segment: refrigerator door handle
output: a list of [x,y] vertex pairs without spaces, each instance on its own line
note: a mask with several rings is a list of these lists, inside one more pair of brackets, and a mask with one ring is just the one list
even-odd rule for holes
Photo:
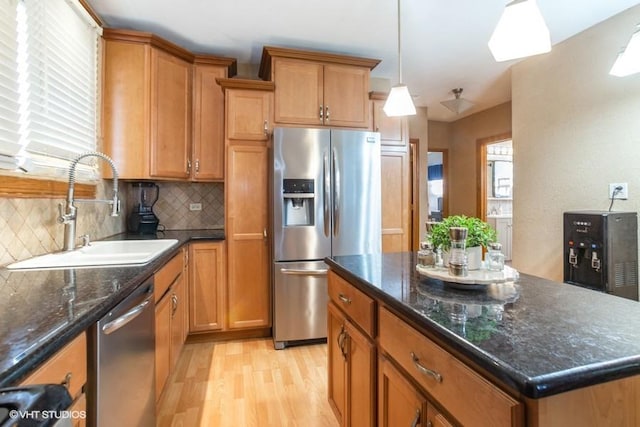
[[280,268],[280,272],[287,275],[292,275],[313,276],[326,276],[328,272],[328,269],[298,269]]
[[339,234],[340,224],[340,177],[339,168],[337,164],[337,156],[336,151],[334,148],[333,151],[332,172],[333,178],[333,235],[336,236]]
[[326,151],[323,156],[323,204],[324,226],[324,233],[326,237],[330,237],[330,230],[329,232],[330,222],[329,202],[330,182],[330,173],[328,161],[328,154]]

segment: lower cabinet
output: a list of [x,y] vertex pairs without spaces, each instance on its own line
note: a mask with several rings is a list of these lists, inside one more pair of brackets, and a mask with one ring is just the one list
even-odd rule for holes
[[208,332],[226,330],[226,306],[225,302],[226,290],[225,268],[226,262],[224,242],[198,242],[189,244],[189,332]]
[[410,182],[410,165],[408,152],[383,150],[381,154],[381,174],[383,178],[381,183],[382,221],[382,252],[400,252],[410,250],[411,235]]
[[375,345],[371,339],[357,328],[332,302],[328,304],[328,350],[329,402],[342,426],[375,426],[375,384],[376,354]]
[[86,397],[83,389],[87,379],[87,340],[86,333],[83,332],[49,359],[39,368],[24,380],[20,385],[49,384],[62,384],[66,386],[74,402],[69,409],[75,417],[70,420],[73,427],[84,427],[86,424]]
[[[173,371],[185,341],[187,333],[187,315],[188,311],[187,300],[187,272],[185,266],[186,248],[184,248],[155,275],[155,289],[167,289],[157,300],[155,310],[156,348],[155,352],[156,364],[156,400],[158,400],[161,394],[169,376]],[[168,287],[166,281],[169,281]]]

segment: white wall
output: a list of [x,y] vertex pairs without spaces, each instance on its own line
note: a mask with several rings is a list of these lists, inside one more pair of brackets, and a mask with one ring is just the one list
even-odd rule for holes
[[515,183],[513,237],[513,266],[521,271],[556,280],[562,281],[562,215],[564,211],[589,209],[608,210],[608,184],[614,182],[629,182],[629,201],[615,201],[613,211],[640,211],[640,74],[623,78],[612,77],[608,73],[619,51],[628,41],[640,20],[640,6],[636,6],[553,47],[552,53],[528,59],[512,67],[512,104]]

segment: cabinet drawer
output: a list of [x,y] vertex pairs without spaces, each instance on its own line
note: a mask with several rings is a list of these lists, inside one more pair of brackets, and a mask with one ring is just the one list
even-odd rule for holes
[[361,328],[372,338],[375,336],[374,323],[375,301],[351,285],[335,273],[330,271],[328,277],[328,290],[330,299],[341,309]]
[[177,254],[154,275],[154,297],[155,303],[157,303],[176,279],[182,272],[184,267],[184,257],[181,249]]
[[379,315],[379,343],[383,350],[388,354],[401,366],[443,407],[464,425],[485,426],[489,427],[522,425],[522,405],[480,376],[450,354],[383,307],[381,307]]
[[69,391],[70,395],[74,398],[78,396],[87,379],[87,342],[86,333],[83,332],[72,341],[56,353],[39,368],[29,376],[22,383],[23,385],[36,384],[65,384]]

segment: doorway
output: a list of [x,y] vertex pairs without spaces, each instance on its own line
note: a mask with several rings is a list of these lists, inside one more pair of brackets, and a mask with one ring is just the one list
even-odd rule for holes
[[440,221],[448,215],[447,190],[447,177],[448,149],[430,149],[428,152],[428,160],[427,177],[429,220],[434,221]]

